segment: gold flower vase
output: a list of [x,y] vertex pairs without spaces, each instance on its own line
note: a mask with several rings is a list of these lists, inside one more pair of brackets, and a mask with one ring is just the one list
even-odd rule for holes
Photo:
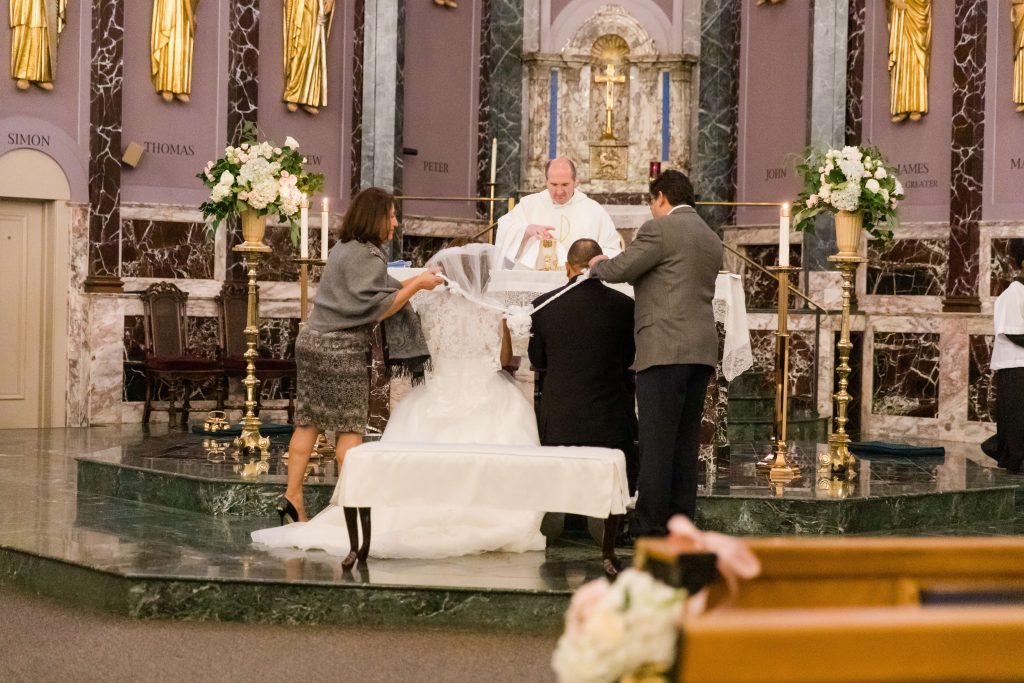
[[263,243],[266,227],[267,219],[267,215],[258,215],[254,210],[246,210],[241,213],[242,236],[244,241],[243,246],[247,248],[259,248],[260,251],[269,250]]
[[835,215],[836,240],[838,251],[837,257],[854,257],[859,256],[859,249],[863,227],[863,212],[855,212],[839,211]]

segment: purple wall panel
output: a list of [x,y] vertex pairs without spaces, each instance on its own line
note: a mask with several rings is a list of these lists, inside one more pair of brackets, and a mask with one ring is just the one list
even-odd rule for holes
[[[261,21],[259,67],[260,80],[259,95],[259,125],[262,133],[280,145],[289,134],[300,143],[300,149],[307,157],[309,170],[325,174],[325,190],[323,196],[327,196],[335,209],[339,208],[341,198],[347,195],[351,159],[349,154],[352,74],[351,45],[352,41],[353,3],[337,3],[328,44],[328,78],[327,105],[315,116],[303,111],[289,112],[282,100],[283,86],[282,55],[282,2],[264,2],[261,6]],[[312,210],[319,213],[319,196]]]
[[152,14],[152,3],[125,3],[125,15],[123,121],[122,144],[126,146],[133,141],[143,146],[145,153],[137,168],[122,167],[122,201],[198,205],[209,195],[196,176],[208,160],[221,156],[224,131],[222,120],[225,107],[227,73],[223,68],[227,55],[226,28],[217,3],[200,3],[197,10],[197,31],[194,44],[192,90],[189,103],[164,101],[154,89],[150,77],[150,29]]
[[[755,6],[755,0],[743,0],[740,75],[737,201],[791,201],[799,191],[800,183],[789,155],[801,153],[806,146],[810,28],[810,0],[791,0],[768,11]],[[777,210],[740,207],[737,211],[737,224],[772,222],[777,220]],[[785,36],[786,49],[779,50],[779,36]]]
[[[462,2],[457,9],[445,9],[426,2],[414,2],[406,6],[405,78],[403,146],[418,149],[418,155],[405,158],[403,190],[406,195],[453,196],[474,196],[477,189],[477,156],[480,62],[479,49],[481,22],[480,3]],[[459,217],[474,217],[476,206],[470,202],[406,202],[403,208],[406,214]]]
[[1016,112],[1012,100],[1013,58],[1013,31],[1007,5],[990,6],[988,14],[986,112],[983,220],[1012,220],[1024,217],[1024,195],[1020,192],[1024,181],[1024,114]]
[[929,87],[929,113],[918,122],[891,123],[889,109],[889,79],[887,67],[888,28],[887,30],[885,2],[869,2],[866,7],[862,142],[879,147],[891,163],[898,165],[900,178],[907,190],[901,214],[902,221],[947,221],[949,217],[950,195],[950,152],[952,121],[954,10],[954,2],[933,2],[933,33]]

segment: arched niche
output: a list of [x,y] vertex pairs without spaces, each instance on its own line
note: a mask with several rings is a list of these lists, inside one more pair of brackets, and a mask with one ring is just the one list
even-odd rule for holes
[[69,182],[62,168],[49,155],[34,149],[23,148],[10,151],[0,157],[0,177],[5,178],[2,193],[4,197],[13,198],[47,200],[71,200],[71,192]]
[[631,61],[642,59],[656,58],[659,54],[656,42],[641,22],[621,6],[607,5],[602,7],[579,26],[562,50],[562,55],[568,58],[589,59],[594,45],[601,37],[609,34],[621,37],[629,47],[628,54]]
[[680,51],[670,33],[671,20],[657,5],[649,0],[633,0],[628,5],[628,10],[622,5],[603,4],[594,0],[576,0],[563,10],[552,24],[550,32],[550,45],[555,50],[579,55],[581,50],[585,51],[601,35],[608,32],[609,24],[622,28],[615,31],[627,39],[630,45],[630,53],[636,55],[653,55]]

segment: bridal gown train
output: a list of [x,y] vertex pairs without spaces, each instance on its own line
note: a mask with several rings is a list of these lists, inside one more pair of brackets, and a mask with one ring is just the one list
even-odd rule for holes
[[[540,445],[533,408],[499,365],[502,314],[445,291],[420,294],[416,303],[431,356],[431,368],[425,382],[413,388],[395,407],[380,441],[391,443],[491,444],[535,446]],[[519,552],[544,549],[545,541],[539,530],[542,513],[445,506],[441,504],[427,508],[373,508],[371,556],[382,558],[440,558],[492,551]],[[252,532],[253,541],[271,547],[296,547],[302,549],[321,549],[336,555],[346,556],[350,550],[342,507],[336,506],[337,488],[331,505],[307,523],[297,523]]]

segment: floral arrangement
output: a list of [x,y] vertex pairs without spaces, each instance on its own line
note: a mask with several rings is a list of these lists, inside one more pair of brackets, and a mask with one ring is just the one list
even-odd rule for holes
[[684,607],[685,591],[667,586],[640,569],[627,569],[618,575],[614,583],[601,579],[585,584],[573,596],[566,618],[566,629],[557,646],[552,659],[552,665],[561,683],[609,683],[628,675],[666,673],[675,661],[679,629]]
[[902,185],[877,148],[848,146],[840,150],[813,150],[796,168],[804,180],[804,188],[797,201],[798,210],[794,217],[795,229],[813,233],[815,217],[824,212],[862,212],[864,229],[877,239],[885,242],[892,238],[892,230],[898,226],[897,206],[904,194]]
[[304,194],[308,196],[323,186],[323,175],[305,171],[303,167],[307,160],[298,151],[300,144],[288,135],[281,147],[269,141],[256,142],[256,127],[251,125],[242,130],[244,141],[238,147],[228,146],[222,158],[209,162],[197,176],[211,191],[209,200],[199,205],[204,217],[214,219],[206,226],[211,235],[225,218],[238,215],[245,211],[252,211],[259,215],[277,215],[280,221],[290,222],[293,232],[293,241],[297,237],[299,210]]

